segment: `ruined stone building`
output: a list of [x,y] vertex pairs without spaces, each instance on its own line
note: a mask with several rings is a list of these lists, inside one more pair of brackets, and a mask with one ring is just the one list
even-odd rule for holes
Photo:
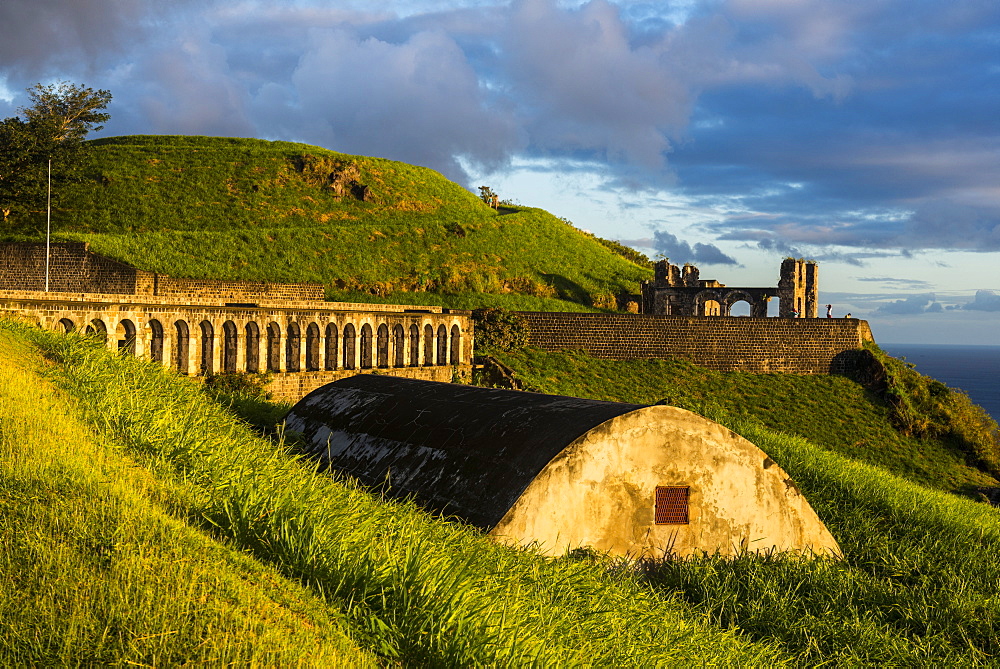
[[635,405],[380,376],[363,375],[337,381],[313,391],[294,406],[286,418],[286,427],[302,436],[309,454],[332,468],[396,498],[414,498],[429,509],[451,515],[485,531],[499,541],[518,545],[535,544],[552,556],[583,545],[621,555],[650,555],[779,550],[839,554],[839,547],[789,476],[760,449],[717,423],[676,407]]
[[679,267],[664,260],[656,262],[654,279],[642,283],[641,312],[647,314],[678,316],[729,316],[732,306],[743,300],[750,305],[750,317],[767,318],[768,302],[773,298],[779,299],[779,317],[790,318],[796,313],[803,318],[815,318],[818,314],[818,268],[815,262],[786,258],[782,263],[777,287],[729,287],[715,280],[700,279],[698,267],[689,264]]

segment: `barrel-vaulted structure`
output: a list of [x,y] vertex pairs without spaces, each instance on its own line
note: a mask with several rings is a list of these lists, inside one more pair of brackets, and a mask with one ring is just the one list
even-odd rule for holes
[[630,556],[775,550],[839,554],[839,547],[789,476],[760,449],[718,424],[676,407],[635,405],[362,374],[331,383],[308,394],[286,415],[286,428],[302,434],[309,454],[330,466],[394,497],[412,497],[430,509],[460,518],[504,542],[536,545],[552,556],[580,546]]

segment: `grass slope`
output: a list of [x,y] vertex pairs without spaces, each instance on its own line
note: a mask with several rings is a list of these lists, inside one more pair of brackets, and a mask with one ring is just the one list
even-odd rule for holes
[[[419,300],[404,296],[412,291],[435,293],[445,302],[460,294],[487,294],[486,302],[520,308],[558,306],[507,297],[513,295],[564,300],[610,309],[618,292],[638,292],[638,283],[652,273],[544,210],[521,207],[489,208],[471,193],[432,170],[383,159],[345,155],[309,145],[258,140],[175,136],[137,136],[103,139],[90,143],[91,175],[82,183],[68,186],[54,219],[59,238],[89,241],[94,250],[142,268],[180,277],[325,283],[331,298],[346,299],[360,292],[402,302]],[[347,169],[371,190],[369,202],[347,194],[338,196],[329,186],[329,175]]]
[[374,666],[374,662],[343,633],[344,618],[314,594],[281,576],[275,569],[213,539],[167,512],[171,491],[102,439],[80,420],[71,400],[43,380],[44,362],[19,337],[0,329],[0,497],[0,664],[7,666],[126,665],[155,666],[195,664]]

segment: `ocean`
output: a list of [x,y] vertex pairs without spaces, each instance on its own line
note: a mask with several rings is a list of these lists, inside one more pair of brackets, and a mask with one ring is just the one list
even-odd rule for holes
[[974,402],[982,407],[996,420],[1000,423],[1000,346],[919,345],[915,344],[878,344],[881,348],[894,357],[904,357],[906,361],[915,364],[917,371],[940,381],[951,387],[965,391]]

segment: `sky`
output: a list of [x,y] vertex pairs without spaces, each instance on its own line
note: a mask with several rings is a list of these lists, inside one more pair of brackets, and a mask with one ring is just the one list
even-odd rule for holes
[[28,101],[24,89],[39,82],[67,81],[112,91],[111,120],[99,135],[184,134],[253,137],[304,142],[348,153],[386,157],[429,167],[473,190],[487,184],[504,200],[543,208],[598,236],[621,241],[651,256],[699,265],[701,275],[734,286],[775,286],[781,259],[790,255],[820,262],[820,302],[833,304],[834,313],[868,319],[880,343],[1000,344],[1000,4],[994,0],[608,0],[574,1],[381,0],[232,2],[207,0],[4,0],[0,5],[0,117],[14,116]]

